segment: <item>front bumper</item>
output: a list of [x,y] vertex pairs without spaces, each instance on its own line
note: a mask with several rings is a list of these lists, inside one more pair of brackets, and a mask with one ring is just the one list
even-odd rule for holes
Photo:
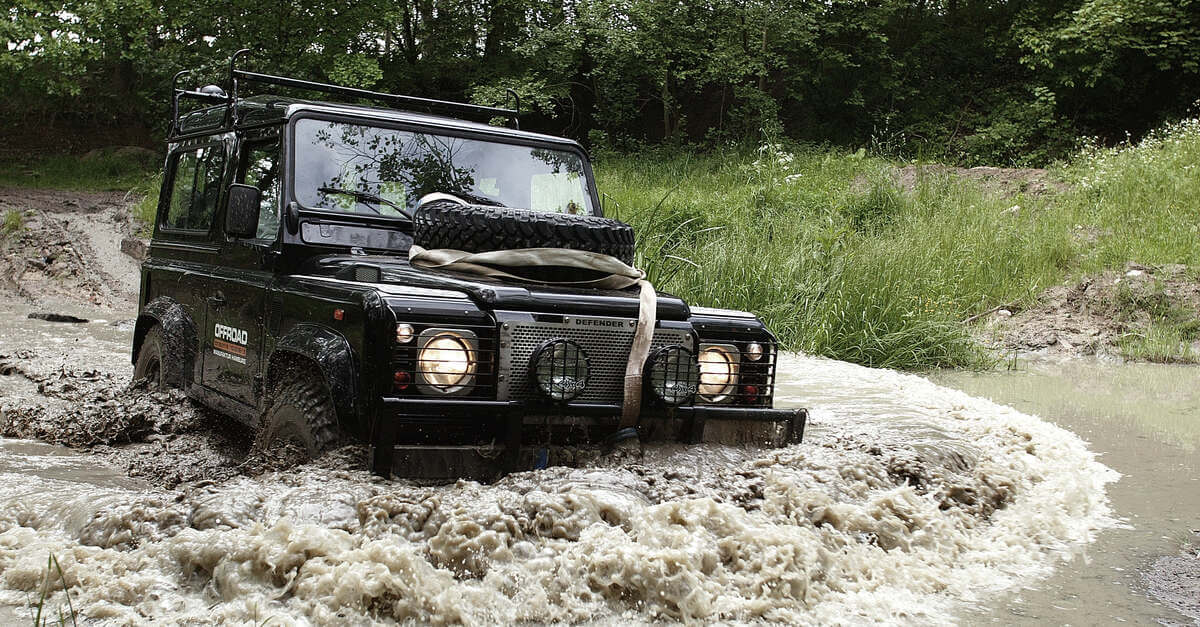
[[[514,401],[384,398],[372,441],[371,466],[376,473],[422,479],[493,479],[504,473],[546,466],[553,451],[565,442],[598,441],[593,435],[616,433],[622,407],[614,404],[581,403],[547,406]],[[730,432],[729,427],[746,429],[752,435],[739,441],[778,447],[802,441],[808,410],[698,405],[684,407],[643,409],[637,430],[640,439],[701,443]],[[475,440],[475,444],[461,445],[463,439]]]

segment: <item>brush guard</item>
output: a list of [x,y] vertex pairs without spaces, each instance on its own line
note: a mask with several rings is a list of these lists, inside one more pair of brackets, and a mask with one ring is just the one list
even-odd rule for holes
[[[571,465],[580,450],[603,448],[595,444],[570,445],[540,438],[528,438],[530,431],[555,428],[583,430],[593,428],[614,434],[623,408],[619,405],[571,403],[553,408],[554,415],[544,413],[548,408],[533,406],[517,401],[498,401],[384,398],[383,413],[371,452],[371,467],[377,474],[424,480],[455,480],[459,478],[490,481],[510,472],[538,469],[551,465]],[[644,410],[635,434],[642,442],[673,441],[687,444],[710,443],[745,444],[778,447],[801,443],[809,414],[805,408],[778,409],[696,405],[670,409]],[[483,445],[443,445],[436,443],[397,443],[405,433],[414,430],[442,434],[465,426],[493,432],[495,438]],[[762,428],[751,440],[739,435],[734,443],[721,436],[728,434],[745,434],[747,426]]]

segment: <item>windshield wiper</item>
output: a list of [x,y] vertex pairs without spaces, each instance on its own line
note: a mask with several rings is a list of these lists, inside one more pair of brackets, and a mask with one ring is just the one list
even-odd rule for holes
[[475,204],[502,207],[507,206],[498,201],[488,197],[463,191],[457,191],[452,194],[458,196],[459,196]]
[[[411,221],[413,217],[410,213],[407,208],[381,196],[369,192],[357,190],[328,187],[318,187],[317,191],[327,194],[337,194],[350,196],[359,201],[363,201],[367,203],[384,204],[393,208],[401,214],[402,216]],[[378,208],[368,204],[367,206],[379,215],[383,215]]]

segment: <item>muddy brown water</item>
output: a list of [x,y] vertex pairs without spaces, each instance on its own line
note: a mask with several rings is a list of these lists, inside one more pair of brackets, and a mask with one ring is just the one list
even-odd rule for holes
[[[779,405],[809,405],[814,416],[804,445],[776,451],[742,447],[650,447],[642,458],[606,458],[592,467],[518,473],[489,486],[469,482],[433,487],[381,480],[336,460],[261,474],[232,470],[216,480],[170,483],[128,476],[112,453],[138,455],[173,441],[156,439],[101,452],[0,439],[0,605],[0,620],[28,620],[27,604],[46,592],[48,606],[65,606],[62,578],[81,617],[101,622],[260,622],[308,624],[408,621],[489,624],[521,621],[623,624],[679,620],[824,624],[876,622],[1072,622],[1190,620],[1144,595],[1140,575],[1160,555],[1174,554],[1195,511],[1195,432],[1185,416],[1197,399],[1172,386],[1149,388],[1128,414],[1103,413],[1069,403],[1021,406],[1021,379],[1059,380],[1026,394],[1036,402],[1063,395],[1066,373],[941,375],[937,386],[924,378],[791,354],[781,364]],[[72,326],[24,319],[30,307],[0,304],[0,354],[23,350],[29,370],[129,374],[127,315],[64,310],[99,321]],[[37,406],[53,419],[69,420],[76,408],[38,393],[38,385],[19,373],[0,377],[0,407]],[[47,579],[46,559],[53,553],[65,573]],[[1157,406],[1150,391],[1176,394]]]
[[[973,620],[989,620],[996,623],[1091,624],[1126,622],[1172,624],[1200,624],[1200,556],[1186,562],[1189,573],[1162,568],[1176,557],[1182,544],[1200,542],[1200,367],[1086,360],[1023,362],[1017,371],[988,373],[946,372],[932,377],[939,383],[1000,402],[1047,419],[1074,432],[1089,442],[1104,464],[1123,474],[1108,490],[1120,526],[1106,532],[1067,563],[1060,565],[1054,576],[999,599],[994,608],[970,615]],[[1167,589],[1166,599],[1155,598],[1150,589]],[[1174,584],[1191,583],[1186,589]]]

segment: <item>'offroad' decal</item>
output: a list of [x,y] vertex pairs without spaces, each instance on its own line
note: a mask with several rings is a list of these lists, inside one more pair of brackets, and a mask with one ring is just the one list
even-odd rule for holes
[[242,364],[246,364],[246,346],[248,342],[248,332],[244,330],[217,323],[214,327],[213,354],[220,357]]

